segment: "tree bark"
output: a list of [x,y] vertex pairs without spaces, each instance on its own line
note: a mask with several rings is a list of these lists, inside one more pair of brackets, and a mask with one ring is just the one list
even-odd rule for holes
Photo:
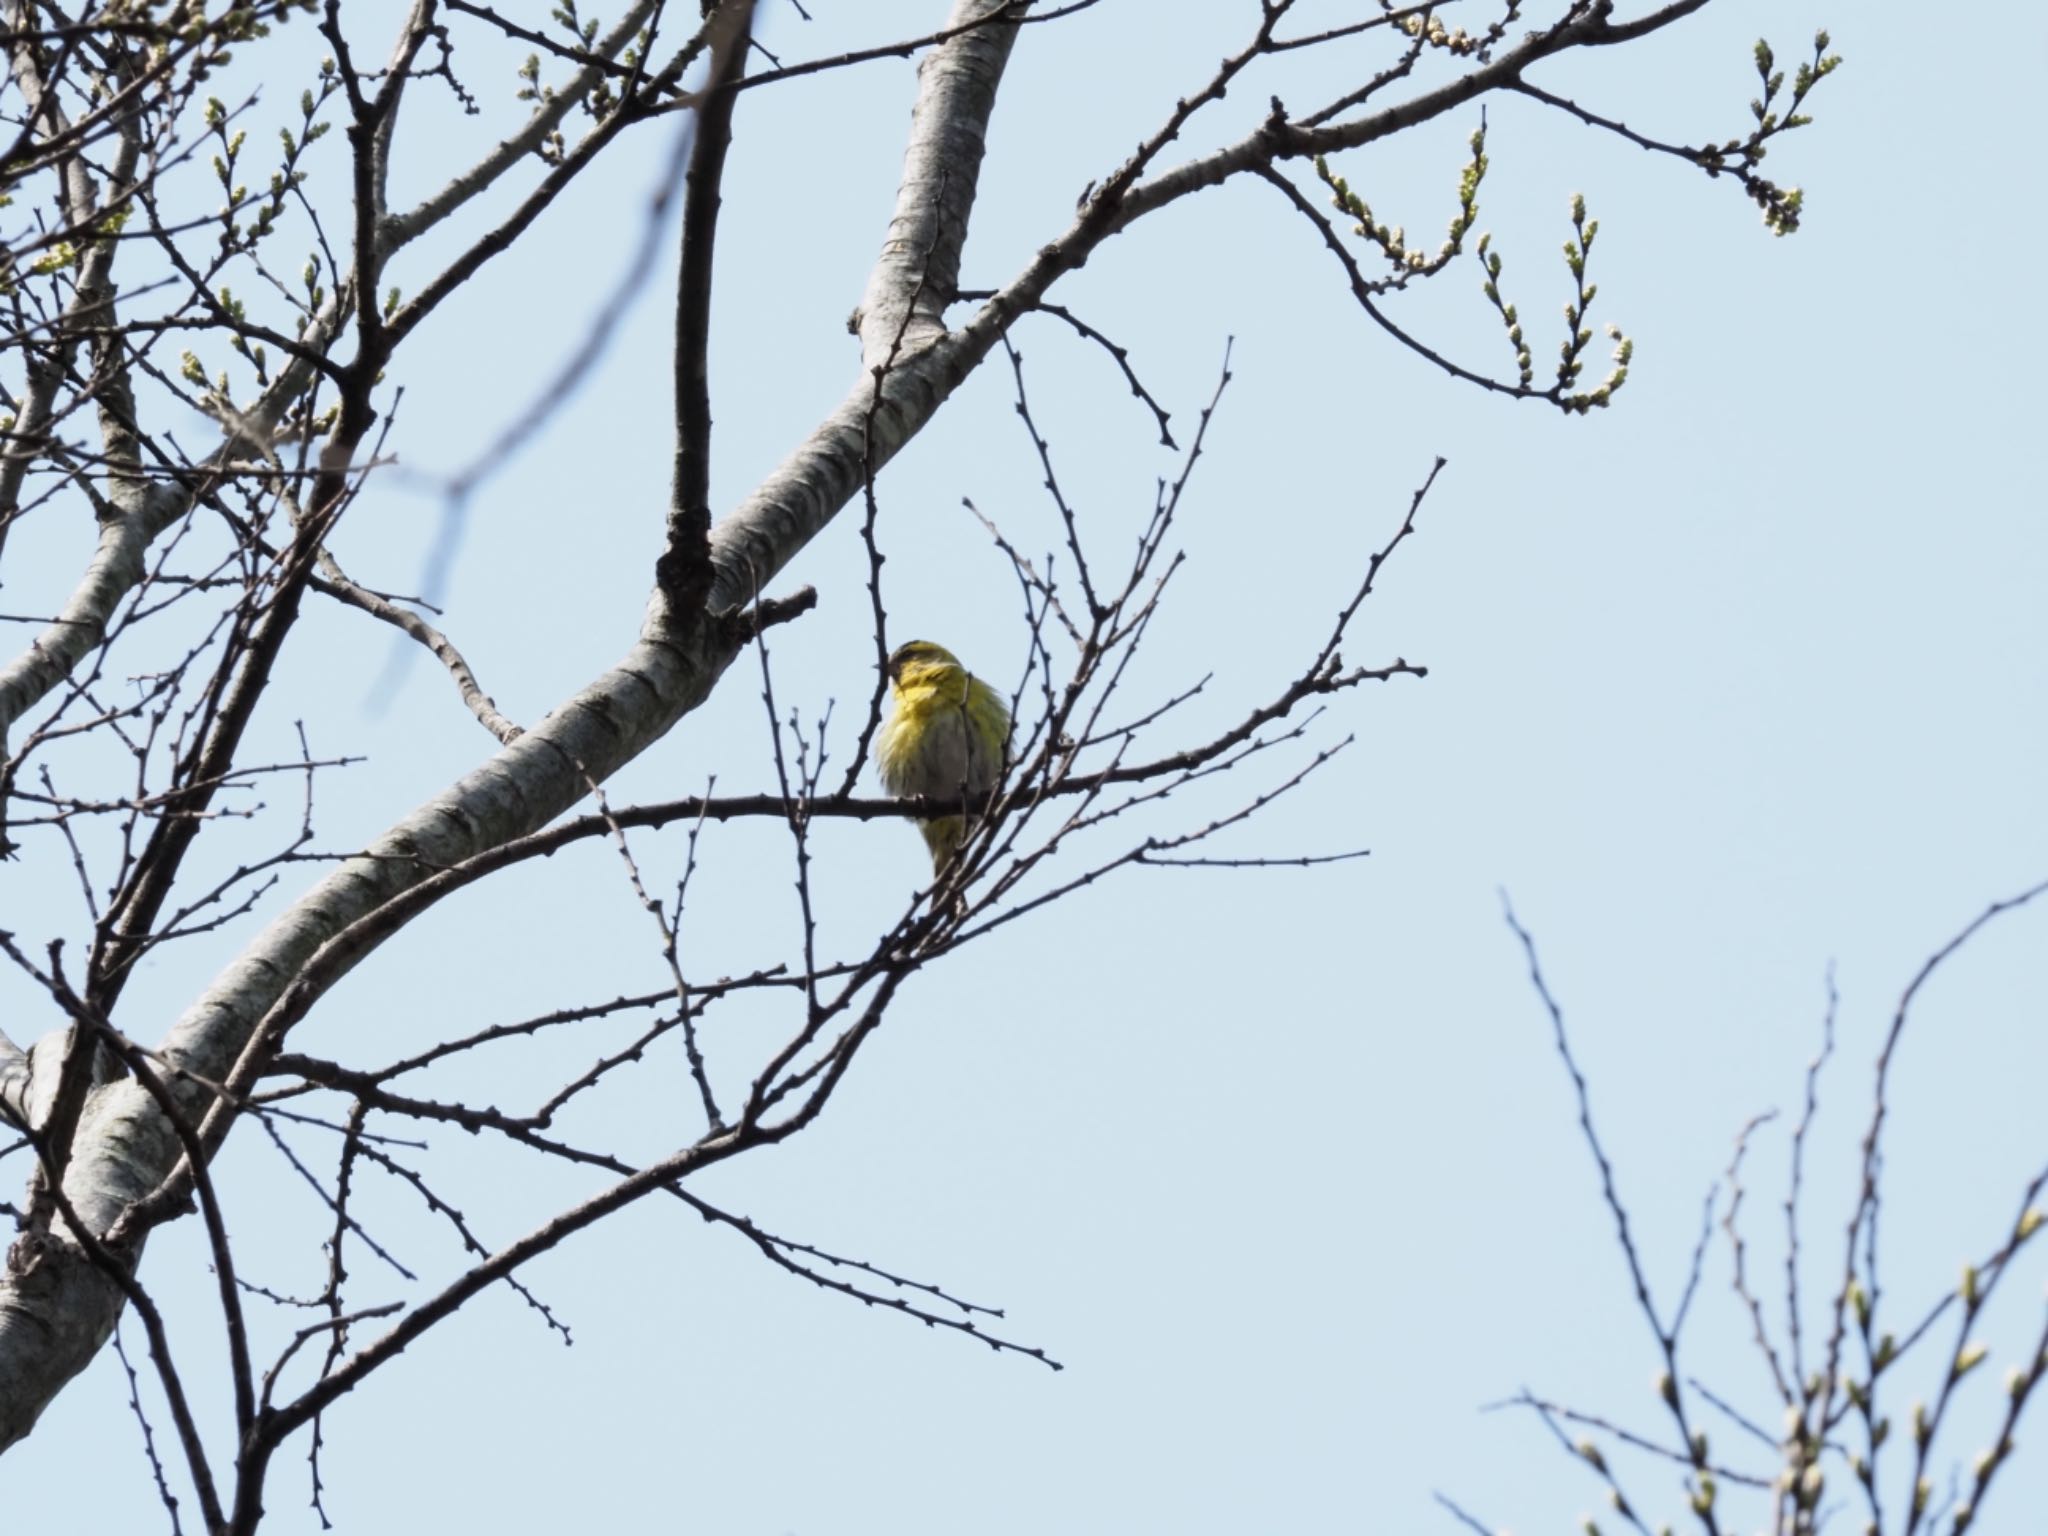
[[[429,874],[543,827],[649,746],[707,698],[741,643],[737,627],[675,612],[657,589],[639,639],[621,661],[484,764],[392,826],[364,855],[337,868],[259,935],[172,1027],[157,1052],[183,1111],[217,1143],[234,1117],[197,1079],[216,1084],[251,1078],[278,1039],[264,1021],[326,944]],[[713,616],[745,605],[855,493],[865,476],[864,426],[873,410],[872,454],[878,468],[925,425],[978,358],[931,339],[937,308],[912,332],[901,319],[922,291],[948,296],[967,231],[986,127],[1016,28],[1001,24],[970,29],[934,50],[921,67],[912,138],[888,242],[869,285],[862,353],[872,359],[901,341],[876,405],[874,376],[865,373],[840,407],[713,533]],[[0,1450],[26,1437],[44,1407],[107,1341],[121,1310],[122,1294],[60,1221],[15,1243],[0,1292]],[[83,1225],[132,1265],[150,1225],[174,1207],[181,1150],[172,1125],[136,1081],[125,1079],[94,1089],[81,1116],[62,1190]],[[954,26],[997,10],[1001,0],[956,0]],[[325,979],[331,984],[375,945],[346,957]]]

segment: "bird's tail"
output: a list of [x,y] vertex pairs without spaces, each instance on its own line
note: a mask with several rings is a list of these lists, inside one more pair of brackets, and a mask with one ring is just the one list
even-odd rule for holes
[[940,875],[965,838],[965,817],[951,816],[925,820],[920,823],[920,828],[932,858],[934,875]]

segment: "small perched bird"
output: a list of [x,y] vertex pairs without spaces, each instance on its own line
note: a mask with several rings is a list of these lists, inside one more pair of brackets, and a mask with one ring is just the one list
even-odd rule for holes
[[[998,692],[968,671],[947,649],[927,641],[911,641],[897,648],[886,661],[894,710],[875,738],[874,754],[883,786],[893,796],[980,800],[991,796],[1003,778],[1011,729],[1009,712]],[[954,815],[921,820],[919,825],[932,856],[934,872],[939,874],[967,835],[967,817]]]

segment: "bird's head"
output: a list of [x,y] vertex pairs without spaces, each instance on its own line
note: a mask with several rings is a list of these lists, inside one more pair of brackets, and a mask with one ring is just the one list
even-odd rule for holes
[[887,661],[887,672],[892,684],[902,686],[907,672],[913,676],[920,672],[959,665],[957,658],[939,644],[915,639],[902,645],[892,652]]

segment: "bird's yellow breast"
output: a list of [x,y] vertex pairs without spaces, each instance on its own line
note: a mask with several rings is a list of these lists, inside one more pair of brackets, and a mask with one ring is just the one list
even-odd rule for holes
[[929,709],[948,706],[957,707],[966,702],[971,680],[965,668],[954,662],[932,660],[905,662],[893,684],[893,694],[898,708]]
[[902,666],[892,686],[893,713],[876,738],[875,755],[883,784],[895,795],[957,796],[963,790],[984,794],[1000,780],[1009,729],[1008,715],[997,695],[955,662],[916,660]]

